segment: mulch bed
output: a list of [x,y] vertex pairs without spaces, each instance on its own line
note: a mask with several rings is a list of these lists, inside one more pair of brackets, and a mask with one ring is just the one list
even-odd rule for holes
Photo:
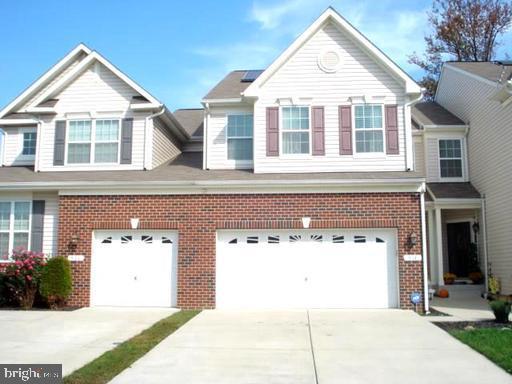
[[503,329],[507,329],[512,331],[512,323],[505,324],[497,323],[492,320],[486,320],[484,321],[473,321],[441,322],[437,322],[433,323],[441,328],[446,331],[459,330],[484,329],[485,328]]

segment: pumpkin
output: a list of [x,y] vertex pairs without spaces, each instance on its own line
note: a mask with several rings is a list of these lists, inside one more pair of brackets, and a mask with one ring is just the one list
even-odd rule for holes
[[449,293],[448,290],[444,289],[440,289],[437,294],[438,297],[443,298],[447,298],[449,297]]

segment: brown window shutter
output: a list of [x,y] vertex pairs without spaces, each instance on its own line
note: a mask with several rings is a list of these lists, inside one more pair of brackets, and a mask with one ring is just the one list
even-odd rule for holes
[[351,106],[339,106],[339,136],[340,144],[339,142],[340,151],[340,155],[353,155],[352,142],[352,127]]
[[266,152],[267,156],[279,156],[279,107],[266,107]]
[[316,106],[312,108],[312,154],[316,156],[321,155],[325,155],[325,137],[324,128],[325,124],[324,119],[324,107]]
[[389,155],[394,155],[399,154],[399,145],[398,128],[397,105],[385,105],[385,121],[386,143],[386,153]]

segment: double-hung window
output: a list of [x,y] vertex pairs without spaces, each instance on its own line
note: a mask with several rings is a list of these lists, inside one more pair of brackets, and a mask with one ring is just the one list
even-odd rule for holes
[[22,155],[25,156],[34,156],[36,151],[37,132],[33,131],[34,132],[23,132],[23,138]]
[[67,163],[71,164],[108,163],[119,163],[120,121],[116,119],[103,119],[101,120],[79,120],[69,121],[68,128]]
[[355,145],[357,153],[384,153],[384,135],[383,112],[383,105],[378,105],[367,104],[363,105],[355,105]]
[[0,260],[8,260],[9,257],[12,250],[21,247],[25,249],[29,249],[30,216],[31,212],[31,202],[21,201],[2,201],[0,204]]
[[441,139],[439,142],[440,174],[442,178],[462,178],[463,174],[462,167],[463,167],[462,160],[462,144],[460,139]]
[[120,131],[119,126],[119,120],[97,120],[95,130],[95,156],[94,163],[118,163],[119,141],[119,135]]
[[310,154],[310,126],[309,107],[301,106],[295,106],[291,107],[282,107],[282,154]]
[[70,121],[68,128],[68,144],[67,163],[73,164],[90,163],[91,155],[92,125],[92,121],[88,120],[77,120],[75,121]]
[[234,114],[232,115],[228,115],[227,132],[227,156],[228,160],[247,160],[245,161],[253,160],[253,114]]

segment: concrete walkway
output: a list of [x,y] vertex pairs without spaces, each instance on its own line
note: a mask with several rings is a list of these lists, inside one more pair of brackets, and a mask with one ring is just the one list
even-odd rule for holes
[[63,375],[68,374],[99,356],[103,353],[144,330],[159,320],[172,314],[178,310],[167,308],[138,308],[134,309],[126,308],[84,308],[74,311],[24,311],[6,310],[0,311],[0,363],[48,363],[63,364]]
[[334,310],[326,311],[314,310],[310,311],[255,312],[205,311],[193,319],[112,381],[116,384],[129,383],[167,383],[171,382],[193,384],[205,383],[228,384],[302,384],[348,384],[379,383],[407,384],[448,383],[453,384],[512,383],[512,377],[482,356],[456,340],[424,318],[408,311],[392,310],[369,311],[363,310]]
[[477,296],[472,297],[470,296],[463,296],[461,297],[452,297],[444,299],[436,297],[431,301],[431,307],[450,316],[438,316],[429,320],[433,321],[473,321],[492,320],[495,318],[487,300]]

